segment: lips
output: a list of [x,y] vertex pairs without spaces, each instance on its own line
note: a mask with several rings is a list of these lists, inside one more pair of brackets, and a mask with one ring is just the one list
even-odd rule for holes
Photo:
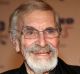
[[42,51],[34,52],[32,53],[36,56],[34,57],[45,58],[43,57],[48,58],[51,56],[51,51],[44,51],[40,50]]
[[49,54],[50,52],[51,51],[47,52],[37,52],[33,54]]

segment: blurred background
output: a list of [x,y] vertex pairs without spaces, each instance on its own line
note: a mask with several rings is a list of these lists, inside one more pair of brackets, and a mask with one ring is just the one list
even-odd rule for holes
[[[61,18],[60,21],[62,24],[62,34],[60,40],[61,42],[60,43],[59,56],[68,64],[75,65],[79,65],[80,67],[80,32],[79,34],[80,30],[80,0],[43,0],[49,3],[56,11],[58,15],[60,15]],[[22,56],[19,54],[17,54],[14,48],[11,43],[8,32],[9,20],[9,18],[11,14],[17,6],[21,5],[20,4],[25,2],[26,1],[28,0],[0,0],[0,72],[7,71],[5,70],[13,69],[20,66],[22,64],[23,60]]]

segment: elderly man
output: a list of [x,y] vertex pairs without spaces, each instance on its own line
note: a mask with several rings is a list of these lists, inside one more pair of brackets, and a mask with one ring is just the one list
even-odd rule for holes
[[56,13],[53,8],[48,5],[48,4],[41,0],[32,0],[27,3],[25,3],[20,6],[15,10],[10,19],[10,34],[13,45],[14,45],[17,52],[21,52],[22,56],[23,54],[24,62],[19,68],[2,73],[3,74],[77,74],[77,73],[74,67],[70,66],[66,64],[59,58],[58,57],[59,43],[59,39],[61,32],[61,26],[59,22],[59,17]]

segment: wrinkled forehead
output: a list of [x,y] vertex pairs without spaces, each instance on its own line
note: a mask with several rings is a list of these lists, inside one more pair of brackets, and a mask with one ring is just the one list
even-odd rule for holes
[[36,10],[30,13],[25,13],[22,15],[21,16],[18,22],[20,24],[18,25],[22,27],[29,26],[30,26],[35,28],[39,30],[43,30],[49,27],[53,27],[53,29],[56,25],[55,19],[54,15],[52,11],[46,11]]

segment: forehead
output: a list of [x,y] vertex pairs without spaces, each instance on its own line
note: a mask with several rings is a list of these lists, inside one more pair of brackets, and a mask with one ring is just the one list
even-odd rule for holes
[[46,11],[36,10],[30,13],[26,13],[22,16],[23,22],[23,26],[30,26],[35,28],[39,30],[43,30],[49,27],[55,27],[55,21],[54,14],[50,11]]

